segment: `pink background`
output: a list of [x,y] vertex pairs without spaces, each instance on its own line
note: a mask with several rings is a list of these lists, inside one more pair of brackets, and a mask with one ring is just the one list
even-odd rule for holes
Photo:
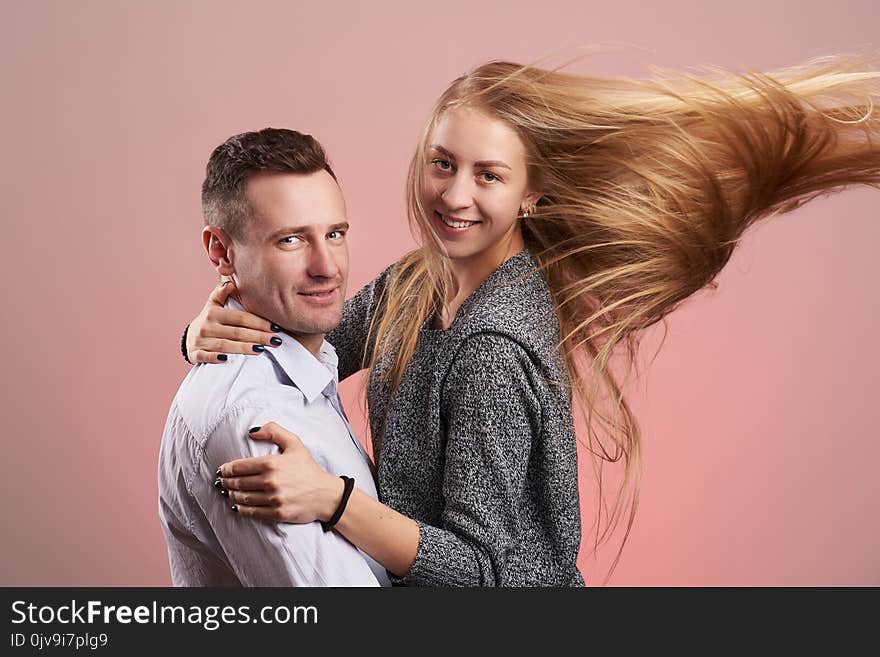
[[[625,47],[574,67],[591,73],[641,75],[651,63],[674,68],[708,64],[769,69],[824,54],[877,46],[880,5],[875,0],[828,2],[587,1],[387,3],[204,2],[24,2],[4,2],[0,11],[0,65],[4,82],[2,186],[4,305],[2,585],[168,585],[170,581],[156,503],[156,455],[169,402],[188,368],[177,354],[178,336],[216,280],[200,245],[199,189],[210,150],[231,134],[272,125],[312,132],[325,144],[346,193],[353,230],[351,292],[412,245],[402,209],[405,170],[419,130],[434,99],[454,77],[488,58],[534,61],[563,47],[609,43]],[[666,344],[631,396],[644,431],[646,465],[641,510],[612,585],[880,585],[880,491],[875,472],[880,458],[878,385],[877,208],[880,191],[860,188],[807,206],[750,232],[720,278],[720,289],[700,293],[670,319]],[[589,584],[600,584],[614,550],[613,546],[580,560]],[[344,385],[345,400],[359,427],[358,380]],[[594,519],[594,496],[584,482],[584,525]],[[656,330],[645,344],[659,344]]]

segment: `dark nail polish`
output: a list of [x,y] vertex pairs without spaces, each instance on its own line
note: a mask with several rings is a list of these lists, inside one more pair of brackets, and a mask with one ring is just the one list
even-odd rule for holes
[[229,492],[227,489],[223,488],[220,489],[220,494],[225,497],[227,497],[229,496]]
[[232,504],[234,505],[231,505],[231,510],[236,513],[238,512],[238,508],[236,504]]
[[218,468],[215,473],[215,476],[219,478],[220,477],[222,476],[221,470],[222,469]]
[[281,332],[283,328],[276,324],[272,323],[270,327],[272,332]]
[[219,478],[215,480],[213,485],[214,485],[215,488],[220,489],[222,488],[222,484]]
[[254,352],[260,353],[264,351],[265,351],[265,347],[261,345],[253,345],[252,348]]
[[282,340],[277,337],[273,337],[269,340],[272,345],[279,346],[282,344]]
[[219,361],[227,361],[228,357],[226,354],[217,354],[219,355],[217,357]]
[[256,426],[249,429],[249,433],[254,433],[260,430],[261,428],[260,426]]

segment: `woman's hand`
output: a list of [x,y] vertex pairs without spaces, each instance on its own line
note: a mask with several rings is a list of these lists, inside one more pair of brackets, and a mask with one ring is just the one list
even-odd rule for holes
[[282,454],[236,460],[221,465],[216,485],[222,494],[227,495],[233,510],[246,517],[295,523],[307,523],[317,520],[326,521],[331,518],[341,500],[344,484],[342,479],[328,473],[319,466],[297,436],[273,422],[250,430],[250,437],[259,440],[270,440],[279,446]]
[[222,307],[235,287],[233,281],[224,281],[213,290],[200,314],[192,321],[187,331],[186,344],[187,355],[192,363],[215,363],[227,360],[226,354],[240,354],[255,355],[260,353],[268,346],[277,346],[281,344],[281,338],[276,335],[282,328],[250,313]]

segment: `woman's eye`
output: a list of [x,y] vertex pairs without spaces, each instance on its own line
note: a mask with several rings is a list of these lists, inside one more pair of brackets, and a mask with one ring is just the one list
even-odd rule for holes
[[494,173],[488,172],[484,172],[480,174],[485,182],[494,182],[500,180]]
[[430,161],[434,164],[434,166],[443,171],[447,171],[451,169],[451,164],[448,160],[440,159],[434,159]]

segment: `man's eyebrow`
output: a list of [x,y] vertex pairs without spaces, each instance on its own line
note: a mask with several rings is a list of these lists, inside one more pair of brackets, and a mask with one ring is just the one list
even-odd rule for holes
[[[476,167],[495,167],[511,169],[509,165],[502,161],[498,160],[482,160],[474,163]],[[455,155],[441,146],[436,144],[431,144],[430,147],[448,158],[455,160]]]
[[289,235],[306,233],[310,231],[312,227],[308,225],[302,226],[288,226],[275,231],[267,237],[268,240],[273,240],[279,237]]
[[[303,225],[301,226],[291,226],[285,227],[274,232],[267,238],[269,241],[285,236],[309,233],[317,229],[317,227],[313,225]],[[339,230],[349,230],[349,224],[346,220],[329,226],[327,232],[331,232]]]

